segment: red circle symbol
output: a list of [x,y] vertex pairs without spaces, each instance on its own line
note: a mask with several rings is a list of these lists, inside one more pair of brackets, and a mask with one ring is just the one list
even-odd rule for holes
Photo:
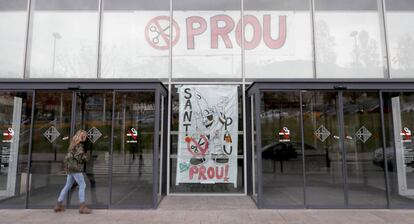
[[190,136],[186,136],[185,139],[186,142],[189,143],[191,142],[192,138]]
[[175,46],[179,40],[180,36],[180,30],[178,24],[174,20],[172,21],[173,27],[172,31],[170,28],[170,16],[159,16],[150,20],[147,24],[145,30],[145,36],[148,43],[154,48],[160,50],[165,50],[169,49],[170,45],[170,38],[172,34],[172,46]]
[[201,135],[199,141],[197,141],[193,138],[188,142],[187,143],[187,148],[190,153],[194,156],[204,156],[208,150],[208,140],[205,135]]

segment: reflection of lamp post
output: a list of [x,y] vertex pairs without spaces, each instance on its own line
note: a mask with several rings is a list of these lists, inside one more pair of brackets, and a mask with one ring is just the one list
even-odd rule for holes
[[359,64],[358,63],[359,55],[357,47],[358,47],[357,44],[357,39],[358,31],[353,31],[349,34],[351,35],[349,36],[354,38],[354,42],[355,56],[355,65]]
[[54,31],[52,35],[54,39],[53,48],[53,56],[52,71],[52,75],[56,74],[55,73],[55,63],[56,47],[56,41],[57,39],[61,39],[62,37],[59,33],[55,32]]
[[[55,73],[55,64],[56,46],[56,41],[57,39],[61,39],[62,37],[59,33],[55,32],[53,32],[52,35],[54,39],[53,42],[53,55],[52,70],[52,74],[54,77]],[[60,104],[60,127],[62,127],[63,123],[63,95],[61,95]],[[56,149],[55,151],[55,161],[56,159]]]

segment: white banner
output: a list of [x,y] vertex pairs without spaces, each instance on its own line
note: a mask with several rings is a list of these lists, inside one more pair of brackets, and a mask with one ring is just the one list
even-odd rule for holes
[[179,99],[179,126],[177,168],[176,184],[185,183],[233,183],[237,188],[237,159],[238,127],[238,101],[237,86],[197,85],[184,85],[178,87]]

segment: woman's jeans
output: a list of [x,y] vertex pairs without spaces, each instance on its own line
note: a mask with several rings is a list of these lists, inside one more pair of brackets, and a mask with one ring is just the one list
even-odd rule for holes
[[80,204],[85,202],[85,191],[86,185],[84,179],[83,173],[69,173],[67,176],[67,178],[66,183],[64,187],[61,191],[59,195],[58,202],[63,202],[68,192],[71,188],[74,182],[75,181],[76,181],[79,187],[79,193],[78,191]]

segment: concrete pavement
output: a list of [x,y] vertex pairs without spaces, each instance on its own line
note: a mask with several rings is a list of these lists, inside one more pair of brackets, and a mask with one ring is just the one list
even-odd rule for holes
[[385,223],[400,224],[414,224],[414,210],[372,210],[368,209],[352,210],[291,210],[257,209],[249,197],[218,197],[214,196],[206,197],[172,197],[170,196],[165,198],[157,210],[94,210],[92,215],[82,215],[78,214],[77,210],[68,210],[63,213],[54,213],[52,209],[46,210],[0,210],[0,224],[18,224],[32,223],[36,224],[57,223],[107,224],[112,223],[122,224],[127,223],[143,223],[188,224],[199,223],[218,224],[227,223],[242,224],[246,223],[269,224],[302,224],[306,223],[313,224],[371,224],[381,224]]

